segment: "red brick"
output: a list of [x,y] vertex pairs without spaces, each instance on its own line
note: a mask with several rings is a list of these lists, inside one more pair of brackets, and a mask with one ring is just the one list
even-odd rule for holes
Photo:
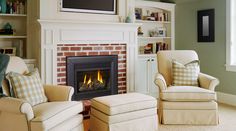
[[61,78],[61,82],[66,82],[66,78]]
[[57,72],[60,72],[60,68],[57,68]]
[[89,46],[98,46],[98,44],[89,44]]
[[109,52],[100,52],[100,55],[109,55]]
[[69,51],[69,47],[61,47],[61,51]]
[[62,66],[66,66],[66,64],[64,63],[57,63],[58,68],[59,67]]
[[62,46],[76,46],[76,44],[65,44]]
[[90,44],[77,44],[77,46],[88,46]]
[[89,52],[88,55],[98,55],[98,52]]
[[66,70],[66,68],[61,68],[60,70],[63,72],[67,71]]
[[60,77],[66,76],[66,73],[58,73],[57,76]]
[[121,46],[117,46],[116,48],[115,46],[115,50],[122,50],[122,47]]
[[113,50],[113,47],[112,46],[109,46],[105,47],[105,50]]
[[63,56],[63,53],[57,53],[57,56]]
[[101,44],[101,46],[108,46],[112,44],[110,44]]
[[112,50],[111,55],[118,55],[119,53],[119,51],[113,51]]
[[126,54],[126,51],[120,51],[121,54]]
[[92,49],[97,50],[103,50],[103,47],[95,47]]
[[126,60],[118,60],[118,63],[126,63]]
[[86,56],[88,54],[85,52],[77,52],[76,56]]
[[67,58],[63,57],[62,56],[61,61],[66,61],[66,59]]
[[92,50],[92,47],[83,47],[82,50]]
[[73,51],[80,51],[81,49],[81,47],[71,47],[70,50]]
[[64,56],[75,56],[75,52],[64,52]]
[[118,72],[126,72],[126,69],[119,69]]
[[60,82],[60,79],[57,79],[57,82]]
[[126,81],[126,78],[118,78],[118,81]]

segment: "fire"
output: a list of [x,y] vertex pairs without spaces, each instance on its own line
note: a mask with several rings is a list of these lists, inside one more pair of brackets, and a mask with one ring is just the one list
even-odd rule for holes
[[84,84],[86,84],[86,80],[87,76],[86,73],[84,79]]
[[100,69],[97,73],[97,80],[101,83],[103,83],[103,79],[101,74],[100,71]]
[[92,82],[91,77],[90,75],[88,82],[87,81],[87,85],[88,85]]
[[[88,85],[92,83],[92,78],[91,78],[91,75],[89,76],[89,78],[87,78],[87,74],[85,74],[85,76],[84,76],[84,82],[83,83],[85,84]],[[97,71],[97,81],[99,81],[100,83],[103,84],[103,78],[102,78],[102,75],[101,75],[100,70]],[[88,79],[88,80],[87,79]]]

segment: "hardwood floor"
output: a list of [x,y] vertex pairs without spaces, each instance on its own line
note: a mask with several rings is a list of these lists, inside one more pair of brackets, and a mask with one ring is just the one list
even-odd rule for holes
[[86,120],[83,120],[84,127],[84,131],[89,131],[89,119],[84,119]]

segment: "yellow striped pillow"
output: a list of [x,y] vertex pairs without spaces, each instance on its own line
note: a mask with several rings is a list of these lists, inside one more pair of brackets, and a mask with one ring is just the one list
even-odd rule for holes
[[45,102],[47,102],[47,98],[45,95],[43,87],[38,71],[38,69],[35,69],[35,70],[27,74],[22,75],[22,74],[17,73],[13,72],[9,72],[7,75],[7,78],[11,86],[12,86],[15,97],[21,99],[28,101],[32,106]]

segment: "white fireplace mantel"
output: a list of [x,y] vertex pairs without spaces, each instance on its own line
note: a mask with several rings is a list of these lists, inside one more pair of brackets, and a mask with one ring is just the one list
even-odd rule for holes
[[64,21],[60,20],[41,20],[40,18],[39,22],[41,26],[41,57],[40,62],[41,76],[44,83],[49,84],[57,84],[57,44],[113,44],[122,43],[127,44],[127,81],[127,92],[130,92],[134,91],[135,79],[135,64],[137,53],[137,29],[141,24],[127,23],[109,23],[87,22],[70,21],[68,20]]

